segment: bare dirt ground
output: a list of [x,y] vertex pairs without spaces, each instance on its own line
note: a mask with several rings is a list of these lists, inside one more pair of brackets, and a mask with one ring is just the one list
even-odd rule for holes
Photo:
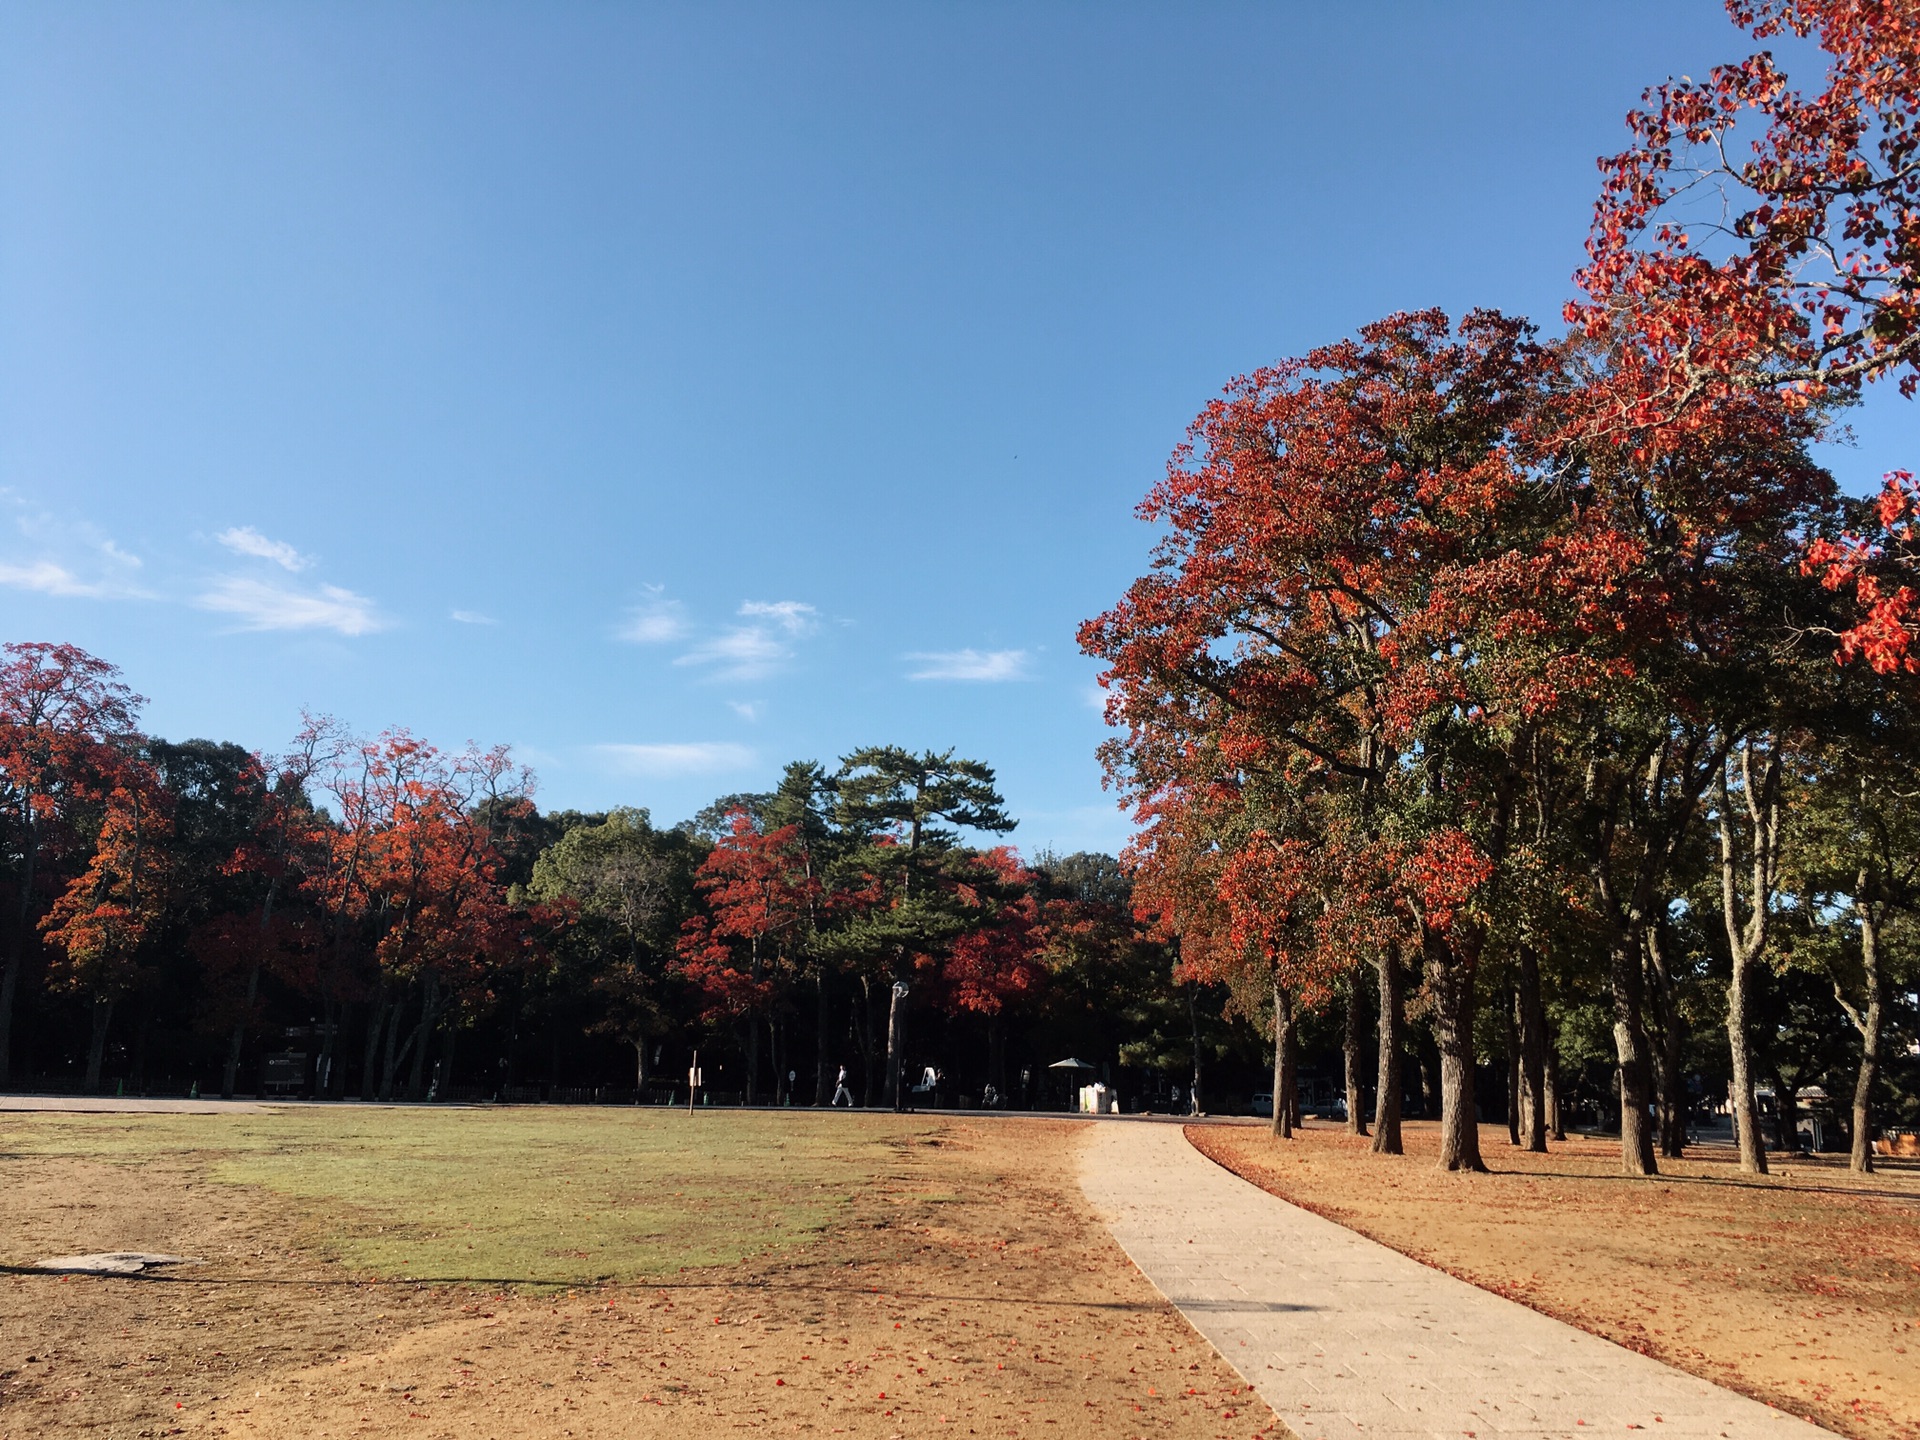
[[1700,1148],[1686,1161],[1661,1161],[1662,1176],[1646,1180],[1621,1175],[1617,1141],[1576,1137],[1537,1157],[1511,1147],[1504,1127],[1482,1126],[1481,1145],[1492,1175],[1450,1174],[1436,1169],[1437,1127],[1416,1122],[1407,1126],[1405,1157],[1377,1156],[1334,1124],[1313,1124],[1290,1143],[1252,1126],[1189,1126],[1188,1137],[1203,1153],[1271,1192],[1427,1263],[1587,1330],[1861,1440],[1916,1440],[1920,1435],[1920,1166],[1894,1160],[1879,1174],[1857,1178],[1831,1160],[1776,1157],[1771,1177],[1743,1177],[1727,1147]]
[[[119,1162],[25,1152],[0,1155],[8,1267],[0,1273],[0,1436],[519,1437],[771,1434],[1232,1437],[1284,1433],[1268,1409],[1156,1293],[1085,1210],[1074,1173],[1075,1125],[1039,1120],[921,1121],[917,1134],[902,1134],[846,1215],[813,1241],[761,1258],[649,1280],[539,1293],[417,1283],[349,1273],[312,1238],[327,1232],[326,1203],[208,1179],[209,1162],[189,1152]],[[23,1270],[23,1258],[104,1249],[144,1249],[200,1257],[204,1264],[136,1278],[60,1277]]]

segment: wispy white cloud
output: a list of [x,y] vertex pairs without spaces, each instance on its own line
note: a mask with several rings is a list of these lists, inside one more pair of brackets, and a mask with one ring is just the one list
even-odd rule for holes
[[758,617],[772,620],[786,633],[794,635],[809,633],[817,626],[818,612],[812,604],[791,600],[769,602],[749,601],[741,603],[738,613],[744,617]]
[[313,562],[288,543],[271,539],[249,525],[229,528],[214,536],[218,543],[237,554],[267,560],[290,572],[298,572],[309,568]]
[[730,627],[705,640],[673,661],[678,666],[713,667],[713,679],[750,680],[764,677],[793,656],[792,648],[763,626]]
[[388,628],[388,622],[378,614],[372,600],[340,587],[325,584],[309,591],[247,577],[231,576],[217,580],[194,601],[201,609],[238,616],[243,629],[263,631],[328,629],[343,635],[358,636]]
[[683,638],[688,628],[681,604],[676,601],[655,598],[630,610],[615,631],[617,638],[633,644],[655,644],[671,642]]
[[752,766],[756,753],[747,746],[725,742],[686,742],[645,744],[604,744],[594,747],[618,772],[635,776],[662,777],[736,771]]
[[1026,650],[983,651],[969,648],[952,651],[910,653],[903,657],[917,666],[909,671],[908,678],[916,681],[939,680],[985,682],[1015,681],[1028,678],[1030,657]]
[[491,626],[499,623],[494,618],[480,612],[461,609],[455,609],[450,612],[450,618],[459,623],[473,625]]
[[64,567],[50,561],[42,560],[22,564],[0,563],[0,584],[62,598],[73,597],[99,598],[105,593],[101,586],[81,580]]
[[748,722],[757,722],[764,711],[764,703],[757,701],[728,701],[729,708]]
[[14,528],[29,542],[32,558],[0,562],[0,585],[62,598],[151,599],[153,594],[135,579],[143,562],[88,522],[63,519],[32,507],[18,495],[0,487],[0,503],[13,511]]
[[744,601],[737,614],[758,623],[731,626],[705,637],[673,661],[678,666],[708,668],[713,680],[756,681],[781,668],[795,657],[794,642],[818,629],[818,613],[814,605],[794,600]]

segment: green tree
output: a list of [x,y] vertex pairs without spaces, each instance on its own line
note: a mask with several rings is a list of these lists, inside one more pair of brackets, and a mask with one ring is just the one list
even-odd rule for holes
[[[942,860],[958,844],[958,827],[1006,834],[1017,823],[1006,815],[992,769],[980,761],[956,758],[953,751],[914,753],[898,746],[868,746],[845,756],[835,780],[836,819],[850,842],[848,862],[866,875],[867,903],[851,914],[839,937],[840,953],[866,962],[861,970],[869,1036],[875,973],[889,984],[886,1053],[886,1093],[890,1104],[901,1106],[900,1072],[909,976],[915,955],[930,955],[965,926],[965,915],[939,877]],[[875,1047],[867,1044],[869,1072]]]
[[693,876],[701,857],[700,846],[685,832],[655,830],[645,809],[618,808],[597,824],[576,824],[537,857],[525,894],[538,903],[571,909],[576,919],[556,941],[557,986],[579,997],[589,996],[596,1015],[589,1028],[619,1038],[635,1051],[636,1085],[646,1086],[648,1042],[669,1028],[673,984],[670,964],[679,927],[693,909]]

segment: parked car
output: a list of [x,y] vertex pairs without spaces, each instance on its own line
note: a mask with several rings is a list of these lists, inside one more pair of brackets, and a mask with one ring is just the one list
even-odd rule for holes
[[1263,1092],[1254,1094],[1251,1098],[1251,1111],[1254,1115],[1271,1117],[1273,1113],[1273,1097],[1271,1093]]

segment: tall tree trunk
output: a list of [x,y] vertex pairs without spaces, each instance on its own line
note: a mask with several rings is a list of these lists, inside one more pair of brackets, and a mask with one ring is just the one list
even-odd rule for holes
[[1682,1158],[1686,1140],[1686,1096],[1683,1069],[1684,1043],[1684,1018],[1680,1012],[1678,991],[1669,965],[1660,923],[1656,920],[1643,934],[1647,976],[1651,982],[1652,1009],[1659,1028],[1658,1044],[1654,1046],[1659,1114],[1659,1141],[1662,1157]]
[[1300,1090],[1298,1082],[1298,1054],[1297,1023],[1290,1021],[1290,1041],[1283,1079],[1288,1118],[1293,1129],[1298,1130],[1302,1124],[1302,1110]]
[[1549,1034],[1545,1052],[1543,1087],[1545,1099],[1546,1121],[1549,1137],[1554,1140],[1564,1142],[1567,1137],[1560,1098],[1558,1054]]
[[1610,946],[1609,974],[1613,1005],[1621,1123],[1622,1164],[1625,1173],[1644,1176],[1658,1174],[1650,1114],[1651,1080],[1647,1043],[1642,1016],[1641,956],[1638,941],[1623,936]]
[[146,1060],[152,1013],[152,1006],[142,1006],[137,1027],[129,1080],[129,1088],[132,1094],[144,1095],[146,1088]]
[[909,990],[906,980],[896,980],[891,987],[888,1018],[886,1063],[887,1069],[888,1102],[896,1112],[905,1109],[905,1097],[903,1081],[905,1008]]
[[257,958],[250,971],[243,1014],[235,1024],[230,1040],[227,1058],[223,1074],[222,1098],[231,1099],[234,1094],[246,1036],[257,1001],[261,964]]
[[323,1006],[320,1050],[315,1063],[315,1093],[318,1098],[326,1098],[332,1091],[332,1076],[336,1032],[340,1018],[340,1008],[330,991],[323,991],[322,1002]]
[[1797,1140],[1799,1111],[1797,1094],[1798,1076],[1790,1081],[1779,1065],[1775,1063],[1770,1072],[1776,1100],[1775,1126],[1778,1149],[1790,1156],[1798,1150]]
[[17,903],[4,973],[0,975],[0,1089],[12,1085],[12,1024],[20,975],[27,947],[35,933],[32,926],[32,911],[39,845],[37,810],[33,794],[21,796],[25,804],[26,822],[23,848],[24,856]]
[[1291,1139],[1294,1127],[1289,1094],[1289,1081],[1292,1068],[1295,1024],[1291,997],[1282,986],[1274,984],[1272,994],[1274,1011],[1273,1028],[1274,1048],[1270,1132],[1275,1138]]
[[1546,1094],[1546,1023],[1537,951],[1524,944],[1518,954],[1516,999],[1520,1046],[1520,1076],[1522,1096],[1522,1143],[1528,1152],[1545,1153],[1547,1149],[1548,1109]]
[[791,1101],[791,1094],[787,1087],[787,1057],[784,1043],[784,1028],[778,1016],[773,1016],[768,1019],[769,1059],[773,1075],[772,1102],[776,1105]]
[[861,1108],[871,1107],[877,1088],[877,1046],[875,1041],[873,1021],[874,999],[870,977],[863,974],[861,978],[861,1000],[854,1013],[854,1034],[861,1051]]
[[1854,907],[1860,922],[1865,993],[1865,1005],[1857,1007],[1849,1000],[1837,976],[1834,981],[1835,994],[1861,1038],[1861,1057],[1853,1093],[1850,1168],[1857,1173],[1872,1173],[1873,1092],[1880,1064],[1883,1022],[1888,987],[1881,954],[1879,907],[1863,899],[1870,879],[1863,870],[1855,887]]
[[745,1078],[741,1101],[742,1106],[750,1106],[755,1103],[758,1084],[759,1060],[759,1030],[751,1014],[743,1017],[741,1041],[745,1056]]
[[105,1047],[115,1003],[112,998],[96,997],[92,1006],[92,1026],[85,1077],[85,1088],[88,1094],[97,1094],[101,1087]]
[[1434,1023],[1430,1015],[1426,1023],[1413,1028],[1410,1033],[1420,1090],[1421,1119],[1437,1119],[1441,1112],[1441,1058],[1434,1034]]
[[1368,1135],[1365,1108],[1364,1086],[1362,1076],[1365,1018],[1360,969],[1356,969],[1349,976],[1343,1043],[1343,1061],[1347,1114],[1345,1127],[1348,1133],[1360,1136]]
[[440,1015],[440,992],[437,976],[430,971],[425,978],[423,990],[422,1011],[412,1042],[413,1047],[412,1064],[408,1086],[408,1099],[418,1102],[424,1098],[426,1067],[432,1034]]
[[1396,946],[1388,948],[1376,962],[1379,990],[1378,1045],[1374,1154],[1403,1154],[1401,1119],[1403,1095],[1402,1069],[1405,1044],[1404,977]]
[[1429,930],[1425,940],[1426,968],[1435,996],[1434,1017],[1435,1040],[1440,1050],[1441,1089],[1440,1168],[1447,1170],[1486,1171],[1480,1149],[1476,1099],[1474,1034],[1475,1002],[1473,969],[1456,953],[1445,939]]
[[830,1063],[830,1003],[827,967],[823,961],[816,972],[817,998],[815,1040],[816,1047],[815,1066],[815,1107],[827,1107],[831,1101],[835,1071]]
[[379,1097],[382,1102],[390,1102],[393,1098],[396,1074],[405,1052],[397,1047],[409,993],[404,991],[393,1003],[387,1018],[386,1031],[379,1089]]
[[1741,1170],[1751,1173],[1767,1173],[1766,1157],[1753,1097],[1748,984],[1754,963],[1763,955],[1768,941],[1779,828],[1779,768],[1777,751],[1769,756],[1757,785],[1752,772],[1753,744],[1750,740],[1741,750],[1742,795],[1750,826],[1749,840],[1751,871],[1746,917],[1742,918],[1736,851],[1736,831],[1726,762],[1720,766],[1716,784],[1724,925],[1732,963],[1727,999],[1727,1020],[1733,1088],[1732,1100],[1739,1141]]
[[1749,987],[1750,967],[1735,956],[1727,994],[1727,1028],[1731,1065],[1730,1098],[1742,1172],[1768,1174],[1768,1165],[1755,1094],[1749,1027],[1750,995]]
[[21,945],[17,942],[10,946],[4,972],[0,974],[0,1088],[10,1087],[12,1079],[11,1025],[21,963]]
[[381,1039],[387,1024],[390,1005],[386,998],[384,982],[369,1005],[366,1039],[364,1047],[363,1066],[360,1079],[361,1097],[362,1101],[372,1101],[378,1097],[378,1066]]
[[1517,1148],[1521,1145],[1521,1065],[1518,1017],[1519,1000],[1517,987],[1512,987],[1503,996],[1502,1012],[1506,1066],[1505,1112],[1510,1144]]
[[1202,1080],[1202,1064],[1199,1027],[1197,1016],[1197,983],[1188,985],[1188,999],[1191,1034],[1191,1057],[1192,1067],[1189,1097],[1189,1113],[1195,1115],[1201,1114]]

